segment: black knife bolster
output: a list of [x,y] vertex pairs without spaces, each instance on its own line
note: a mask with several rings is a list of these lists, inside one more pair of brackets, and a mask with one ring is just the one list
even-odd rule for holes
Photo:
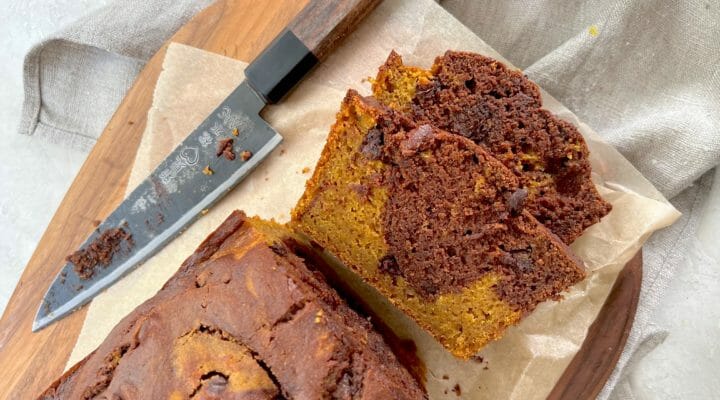
[[275,103],[281,100],[319,61],[316,57],[297,37],[292,31],[286,29],[273,40],[262,52],[245,70],[246,79],[250,86],[269,103]]

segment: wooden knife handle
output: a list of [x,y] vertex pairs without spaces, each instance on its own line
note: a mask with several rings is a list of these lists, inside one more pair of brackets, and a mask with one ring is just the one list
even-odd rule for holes
[[359,22],[379,4],[382,0],[311,0],[309,4],[298,14],[284,31],[279,34],[245,70],[246,80],[267,103],[275,103],[281,100],[319,61],[324,60],[333,49],[338,46],[342,39],[355,29]]
[[377,6],[381,0],[312,0],[290,23],[289,28],[319,60],[323,60],[339,43],[346,36],[355,29],[359,22]]

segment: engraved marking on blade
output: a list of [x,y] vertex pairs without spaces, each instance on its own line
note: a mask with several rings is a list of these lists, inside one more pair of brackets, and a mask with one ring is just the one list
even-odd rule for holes
[[131,208],[131,213],[134,214],[146,211],[148,206],[157,204],[159,199],[158,198],[158,194],[155,190],[155,187],[151,187],[140,197],[134,202]]
[[192,147],[186,147],[180,153],[179,157],[189,165],[194,165],[198,163],[199,157],[199,153],[198,148]]
[[224,106],[218,116],[222,120],[225,127],[231,131],[236,128],[240,131],[244,131],[248,129],[252,129],[254,127],[254,123],[243,113],[234,113],[230,107]]
[[211,144],[213,142],[213,138],[208,131],[203,131],[203,132],[198,138],[198,140],[202,147],[204,148]]
[[223,125],[219,122],[216,121],[210,129],[210,132],[217,137],[222,135],[224,133],[225,129]]
[[178,189],[178,185],[183,183],[187,179],[191,178],[197,172],[186,168],[197,164],[199,159],[199,149],[195,147],[185,147],[168,168],[162,171],[159,175],[159,177],[166,190],[170,193],[175,193]]
[[147,199],[144,196],[137,199],[131,208],[131,213],[136,213],[147,210],[148,203]]

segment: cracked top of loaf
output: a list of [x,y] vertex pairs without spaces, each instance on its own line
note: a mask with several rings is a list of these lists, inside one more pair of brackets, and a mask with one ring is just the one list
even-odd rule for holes
[[116,326],[100,347],[55,382],[41,397],[45,399],[150,399],[376,399],[380,398],[423,399],[425,395],[417,383],[399,363],[379,334],[374,331],[370,323],[350,309],[318,273],[312,271],[282,240],[287,231],[273,223],[249,218],[236,210],[215,232],[211,234],[156,295],[137,308]]

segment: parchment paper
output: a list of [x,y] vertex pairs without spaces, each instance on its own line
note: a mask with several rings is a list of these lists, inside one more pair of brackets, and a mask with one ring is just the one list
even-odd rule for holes
[[[431,0],[386,0],[360,27],[281,104],[267,108],[263,116],[284,136],[284,142],[245,180],[206,215],[150,260],[93,300],[78,340],[68,363],[68,368],[96,348],[120,319],[157,291],[201,241],[234,209],[283,222],[289,220],[289,212],[302,193],[305,180],[312,174],[304,168],[313,169],[347,88],[354,88],[365,94],[371,93],[366,78],[374,75],[393,48],[403,56],[406,63],[429,67],[435,57],[449,49],[474,51],[505,61],[502,57]],[[563,302],[546,302],[517,326],[510,328],[502,339],[489,345],[480,353],[483,361],[458,361],[406,317],[382,301],[377,302],[392,329],[404,337],[412,338],[418,346],[418,354],[427,366],[427,388],[432,399],[458,398],[452,388],[458,384],[465,399],[536,399],[545,398],[583,342],[588,328],[597,315],[623,265],[635,254],[652,232],[672,223],[680,215],[629,162],[547,93],[543,93],[545,107],[578,126],[590,146],[595,180],[602,195],[613,204],[613,211],[598,224],[588,229],[571,247],[591,271],[588,278],[567,293]],[[243,78],[245,63],[173,43],[167,53],[148,116],[148,122],[130,179],[129,191],[150,173],[166,154],[200,123]]]

